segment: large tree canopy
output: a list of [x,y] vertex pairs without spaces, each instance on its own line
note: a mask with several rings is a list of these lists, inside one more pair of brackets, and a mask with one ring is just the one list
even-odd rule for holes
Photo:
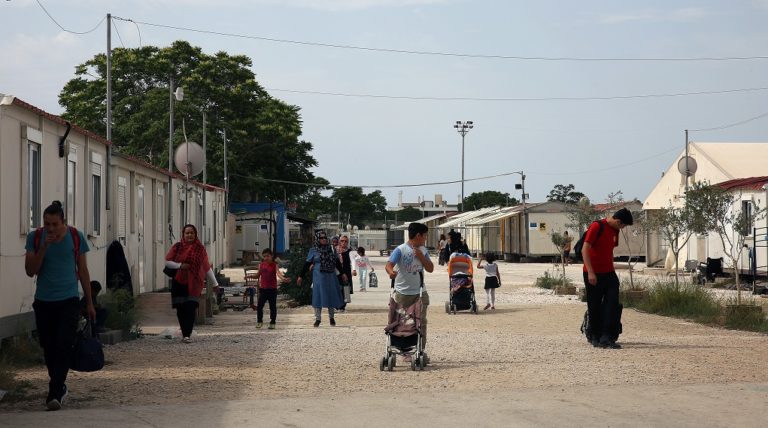
[[585,196],[582,192],[575,191],[575,186],[572,184],[565,185],[557,184],[549,193],[547,197],[547,201],[557,201],[570,204],[574,204],[578,203],[581,198]]
[[518,201],[507,193],[503,193],[496,191],[485,191],[473,193],[464,199],[464,211],[475,210],[486,207],[501,206],[510,206],[517,205]]
[[[202,111],[207,114],[207,137],[208,182],[223,187],[223,135],[225,128],[228,143],[227,152],[231,199],[245,201],[284,200],[308,202],[317,192],[304,186],[270,182],[264,178],[298,182],[324,182],[308,170],[318,164],[311,154],[312,144],[299,139],[301,128],[300,109],[272,97],[256,82],[249,57],[221,52],[210,55],[184,41],[178,41],[165,48],[150,46],[134,49],[114,49],[112,58],[113,102],[113,142],[117,150],[163,167],[168,165],[168,153],[170,79],[185,90],[185,99],[174,106],[175,131],[173,136],[174,148],[184,141],[182,122],[189,140],[202,144]],[[68,82],[60,93],[59,102],[65,109],[63,117],[95,132],[105,134],[106,102],[106,55],[100,54],[76,68],[75,77]]]

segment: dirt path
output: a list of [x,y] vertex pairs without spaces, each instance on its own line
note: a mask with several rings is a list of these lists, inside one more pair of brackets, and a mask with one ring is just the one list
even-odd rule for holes
[[[512,394],[516,392],[571,391],[606,388],[679,388],[689,385],[768,385],[765,360],[768,355],[768,338],[764,335],[711,328],[692,323],[626,310],[623,319],[625,334],[619,339],[625,349],[607,350],[590,347],[578,330],[584,310],[584,303],[524,287],[525,282],[515,285],[510,271],[498,298],[497,310],[447,315],[441,306],[444,298],[439,272],[429,277],[433,304],[430,308],[428,350],[433,364],[424,372],[412,372],[402,364],[392,373],[379,371],[378,360],[383,356],[385,343],[383,329],[388,288],[381,288],[365,293],[356,293],[347,313],[337,315],[338,327],[330,327],[325,317],[320,328],[313,328],[310,308],[280,309],[277,330],[256,329],[254,312],[227,312],[216,316],[214,325],[200,327],[192,345],[154,335],[106,348],[108,364],[100,373],[72,373],[68,381],[71,393],[67,408],[96,409],[118,406],[208,403],[218,400],[297,399],[315,400],[319,397],[343,399],[361,394],[391,394],[394,385],[400,390],[438,396],[442,394]],[[21,377],[35,384],[37,395],[27,402],[0,405],[0,412],[40,409],[46,374],[43,367],[21,371]],[[768,400],[768,389],[749,392]],[[478,293],[478,300],[483,304],[484,296]],[[542,303],[531,303],[539,296]]]

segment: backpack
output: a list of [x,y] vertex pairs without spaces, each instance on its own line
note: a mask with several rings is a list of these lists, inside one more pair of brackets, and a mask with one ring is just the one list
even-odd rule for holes
[[[584,232],[576,243],[573,248],[574,254],[575,257],[580,259],[584,242],[589,228],[586,229],[588,230]],[[597,241],[601,235],[603,231],[604,225],[602,221],[595,221],[592,223],[599,223],[599,228],[595,240]]]
[[[79,273],[77,270],[77,263],[79,255],[80,247],[80,238],[76,228],[67,225],[67,227],[72,237],[74,245],[74,254],[76,275],[78,280],[80,279]],[[36,254],[38,251],[42,235],[43,229],[42,227],[35,229],[34,240],[34,248]]]

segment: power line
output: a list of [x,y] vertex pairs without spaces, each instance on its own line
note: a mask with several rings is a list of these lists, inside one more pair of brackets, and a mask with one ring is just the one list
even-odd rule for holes
[[703,132],[719,130],[725,129],[738,126],[764,117],[768,117],[768,112],[743,120],[729,124],[719,126],[710,128],[694,129],[690,129],[689,132]]
[[117,26],[116,23],[113,22],[112,24],[115,30],[119,40],[124,49],[125,48],[125,44],[123,42],[122,38],[120,34]]
[[[230,174],[232,176],[254,180],[284,184],[299,185],[311,187],[332,188],[349,188],[349,187],[382,189],[387,188],[397,188],[420,187],[440,185],[457,184],[463,180],[456,180],[422,183],[417,183],[390,185],[369,185],[325,184],[274,179],[270,179],[256,176],[247,176],[236,174]],[[605,168],[573,172],[558,172],[554,173],[533,171],[526,173],[532,175],[575,175],[602,172],[610,170],[622,168],[644,162],[664,155],[679,149],[675,147],[653,155],[634,161]],[[464,182],[478,181],[518,174],[520,174],[520,171],[514,171],[480,177],[465,179]]]
[[96,30],[102,23],[107,17],[104,17],[90,30],[83,32],[79,32],[70,30],[65,28],[50,14],[39,0],[35,0],[39,6],[50,19],[63,31],[74,34],[81,35],[88,34]]
[[314,95],[360,98],[370,98],[427,101],[471,101],[494,102],[521,102],[544,101],[583,101],[660,98],[723,94],[761,91],[768,90],[768,87],[757,87],[755,88],[744,88],[710,91],[703,91],[672,93],[648,94],[641,94],[618,96],[569,97],[506,97],[500,98],[466,97],[397,96],[380,94],[348,93],[294,90],[279,88],[264,88],[269,91]]
[[[719,57],[627,57],[623,58],[617,57],[565,57],[527,56],[492,54],[477,54],[453,52],[409,50],[405,49],[383,48],[343,44],[336,44],[311,41],[286,39],[209,30],[130,20],[130,21],[138,24],[161,28],[230,37],[248,39],[276,43],[290,44],[339,49],[344,49],[397,54],[423,55],[480,59],[516,60],[525,61],[569,61],[600,62],[691,62],[714,61],[738,61],[767,60],[768,56],[741,56]],[[129,20],[115,17],[116,19]]]

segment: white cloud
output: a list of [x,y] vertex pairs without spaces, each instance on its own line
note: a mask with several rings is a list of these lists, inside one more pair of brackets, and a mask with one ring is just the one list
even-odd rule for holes
[[[655,10],[651,10],[627,14],[616,14],[603,16],[600,21],[607,24],[618,24],[628,22],[692,22],[700,20],[708,15],[707,11],[702,8],[680,8],[680,9],[665,11]],[[761,0],[767,2],[768,4],[768,0]]]

